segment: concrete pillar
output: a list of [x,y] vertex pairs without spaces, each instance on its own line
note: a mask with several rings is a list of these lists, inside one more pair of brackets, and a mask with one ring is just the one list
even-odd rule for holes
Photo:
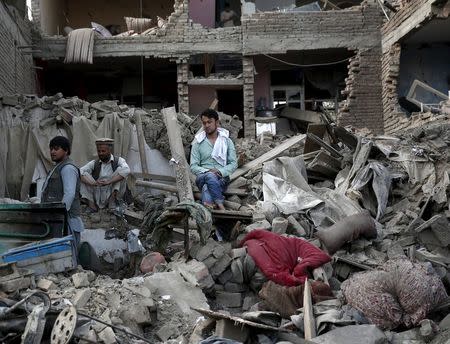
[[187,114],[189,113],[189,89],[188,85],[189,65],[186,60],[177,60],[177,80],[178,102],[178,108],[179,112],[183,112]]
[[243,90],[244,112],[244,136],[250,138],[255,137],[256,133],[255,112],[254,87],[254,68],[253,57],[243,56]]

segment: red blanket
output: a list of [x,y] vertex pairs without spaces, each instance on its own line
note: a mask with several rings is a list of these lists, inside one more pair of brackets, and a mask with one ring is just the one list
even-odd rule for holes
[[256,264],[266,277],[278,284],[288,286],[295,286],[304,283],[308,272],[308,268],[312,270],[330,261],[331,257],[327,254],[315,246],[304,240],[296,238],[289,238],[264,230],[254,230],[246,235],[240,244],[242,246],[246,246],[248,252],[255,261]]

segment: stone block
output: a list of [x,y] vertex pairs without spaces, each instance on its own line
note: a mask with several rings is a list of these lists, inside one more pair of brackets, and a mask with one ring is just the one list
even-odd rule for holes
[[235,293],[227,292],[223,291],[225,292],[217,292],[216,295],[216,302],[221,305],[225,307],[232,308],[237,308],[242,306],[242,294],[240,293]]
[[252,295],[248,295],[244,298],[242,307],[243,311],[247,311],[251,309],[253,305],[257,304],[260,300],[257,296]]
[[245,229],[246,232],[250,232],[256,229],[271,230],[272,226],[271,225],[268,221],[264,219],[264,220],[252,223],[253,224],[248,225]]
[[178,336],[179,332],[178,328],[175,325],[171,324],[167,324],[163,326],[162,326],[156,333],[158,337],[159,338],[164,342],[166,342],[169,338]]
[[218,277],[218,281],[223,285],[229,281],[230,281],[233,275],[231,271],[231,269],[227,269]]
[[89,300],[92,294],[90,289],[88,288],[85,289],[77,290],[74,297],[73,298],[73,302],[74,306],[78,309],[84,308]]
[[73,285],[77,288],[88,287],[89,285],[89,283],[88,274],[84,272],[79,272],[81,273],[76,273],[71,276]]
[[99,342],[106,344],[113,344],[117,343],[117,340],[114,332],[111,327],[105,327],[102,331],[98,333]]
[[57,287],[55,283],[53,281],[46,279],[43,278],[38,281],[37,286],[40,289],[46,292],[47,292],[50,290],[55,290]]
[[231,257],[227,254],[224,254],[214,265],[210,270],[210,272],[214,279],[215,278],[216,278],[222,274],[230,265],[232,261]]
[[143,304],[138,302],[134,302],[134,303],[122,305],[119,312],[121,318],[125,324],[130,324],[147,325],[151,324],[151,318],[150,313],[147,306]]
[[249,334],[249,330],[247,326],[243,325],[236,325],[233,321],[226,319],[221,319],[216,321],[216,326],[215,335],[221,338],[225,338],[234,340],[243,343],[248,339]]
[[186,263],[184,262],[175,262],[173,265],[173,269],[178,272],[190,283],[195,286],[199,286],[203,289],[207,289],[211,288],[214,284],[213,280],[206,265],[202,262],[193,259]]
[[363,343],[368,344],[388,344],[388,340],[384,333],[374,325],[351,325],[338,328],[330,331],[313,339],[314,343],[323,344],[359,344]]
[[243,248],[232,249],[230,253],[231,258],[233,259],[242,257],[246,255],[247,253],[247,249],[245,247],[241,247]]
[[285,234],[289,223],[288,220],[282,217],[275,217],[272,222],[272,232],[279,234]]

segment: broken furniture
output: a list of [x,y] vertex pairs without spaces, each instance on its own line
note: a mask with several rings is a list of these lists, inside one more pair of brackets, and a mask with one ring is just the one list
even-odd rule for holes
[[440,99],[445,101],[449,99],[449,96],[437,90],[423,82],[415,79],[410,88],[406,98],[409,101],[420,107],[421,112],[426,111],[430,111],[434,108],[437,108],[438,103],[434,103],[432,104],[423,102],[419,100],[419,90],[421,89],[427,93],[431,93],[436,99]]

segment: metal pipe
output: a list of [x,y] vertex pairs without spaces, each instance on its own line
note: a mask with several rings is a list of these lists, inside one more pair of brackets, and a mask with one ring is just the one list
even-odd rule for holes
[[90,319],[98,322],[104,325],[105,325],[129,335],[139,339],[147,343],[149,343],[151,344],[152,342],[141,336],[133,333],[121,328],[103,321],[94,317],[91,316],[77,311],[78,314],[82,316],[86,317]]

